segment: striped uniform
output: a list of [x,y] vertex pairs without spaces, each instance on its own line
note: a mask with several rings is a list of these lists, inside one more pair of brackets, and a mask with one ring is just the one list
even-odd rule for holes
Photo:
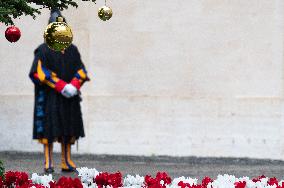
[[[54,141],[58,141],[64,144],[63,150],[64,157],[68,162],[68,158],[69,145],[74,143],[79,137],[85,137],[80,103],[82,99],[80,89],[85,82],[89,80],[85,67],[81,60],[80,54],[76,46],[73,44],[64,51],[64,53],[54,51],[48,48],[46,44],[41,44],[35,51],[35,56],[29,75],[34,84],[35,88],[34,119],[33,138],[38,140],[45,145],[46,166],[44,167],[52,166],[52,158],[49,150],[53,148],[52,144]],[[71,98],[66,98],[60,93],[68,82],[78,89],[79,94]],[[66,162],[65,166],[69,166]]]

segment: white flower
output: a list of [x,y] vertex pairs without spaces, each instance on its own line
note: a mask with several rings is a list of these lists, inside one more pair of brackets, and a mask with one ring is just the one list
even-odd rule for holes
[[98,186],[94,183],[88,184],[90,185],[83,183],[82,182],[83,188],[98,188]]
[[142,184],[143,186],[144,181],[144,177],[137,175],[135,177],[130,175],[126,175],[128,176],[124,178],[123,186],[126,187],[131,188],[129,187],[133,188],[137,188],[135,187],[139,188],[137,187],[141,188]]
[[[237,178],[235,176],[224,174],[226,175],[218,175],[217,179],[216,179],[208,184],[207,188],[235,188],[235,182],[246,182],[246,188],[276,188],[278,185],[268,185],[269,178],[263,178],[256,182],[253,182],[249,177],[245,177]],[[91,169],[84,167],[82,168],[77,168],[78,173],[79,171],[78,177],[80,175],[83,188],[99,188],[93,180],[99,173],[95,168]],[[123,188],[141,188],[144,184],[144,177],[138,175],[134,176],[128,175],[123,179]],[[188,177],[186,178],[182,176],[178,178],[173,179],[172,183],[169,185],[165,185],[165,182],[162,179],[160,182],[161,185],[164,185],[168,188],[179,188],[178,183],[182,181],[191,185],[197,185],[199,180]],[[40,184],[46,187],[46,188],[50,188],[49,182],[53,181],[52,179],[52,175],[47,175],[39,176],[38,174],[34,173],[31,178],[32,182],[36,184]],[[102,188],[112,188],[112,186],[105,186]],[[283,180],[279,181],[279,185],[282,185]],[[30,187],[35,188],[35,186]]]
[[90,185],[93,181],[93,180],[99,173],[95,168],[91,169],[89,169],[86,167],[81,167],[83,168],[78,168],[76,169],[78,172],[79,173],[78,176],[81,177],[81,182],[85,184]]
[[278,185],[281,186],[282,186],[282,183],[284,183],[284,180],[280,180],[282,181],[279,181]]
[[52,180],[52,176],[51,174],[47,175],[40,176],[36,173],[33,173],[31,178],[32,182],[36,184],[40,184],[44,186],[49,188],[50,187],[49,182],[54,181]]
[[[226,175],[221,176],[223,175],[218,175],[217,179],[215,180],[211,183],[209,184],[214,188],[235,188],[234,182],[235,184],[236,180],[235,176],[224,174]],[[209,187],[208,185],[207,187]]]
[[180,181],[184,181],[182,182],[187,183],[191,185],[191,187],[194,183],[194,185],[198,185],[197,184],[198,179],[195,178],[195,179],[188,177],[186,178],[184,176],[177,178],[173,179],[172,184],[171,183],[170,187],[179,187],[178,184]]

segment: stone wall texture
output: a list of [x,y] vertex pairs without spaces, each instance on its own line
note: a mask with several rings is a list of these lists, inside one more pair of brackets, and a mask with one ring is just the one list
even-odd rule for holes
[[[109,0],[108,4],[113,8],[114,16],[109,22],[102,22],[97,16],[97,9],[104,4],[104,0],[98,0],[97,4],[85,2],[79,3],[79,9],[72,8],[63,12],[72,28],[75,36],[74,42],[78,47],[92,80],[82,88],[83,98],[82,106],[86,133],[86,137],[80,140],[78,153],[145,155],[198,156],[216,156],[284,159],[284,70],[283,66],[284,48],[284,0],[126,0]],[[27,76],[33,59],[33,51],[43,40],[43,32],[49,18],[49,11],[45,10],[35,21],[28,16],[14,21],[23,33],[19,42],[11,44],[4,37],[5,25],[0,25],[0,77],[1,82],[0,93],[0,150],[42,151],[42,146],[32,139],[33,84]],[[58,144],[56,150],[60,149]]]

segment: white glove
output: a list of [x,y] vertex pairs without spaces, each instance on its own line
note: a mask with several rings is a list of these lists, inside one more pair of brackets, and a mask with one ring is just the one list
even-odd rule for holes
[[76,87],[75,87],[71,84],[67,84],[63,89],[61,92],[61,94],[67,98],[70,98],[78,94],[78,91]]
[[68,93],[70,93],[72,97],[78,94],[78,91],[76,87],[71,84],[67,84],[67,89]]
[[67,90],[67,89],[68,88],[66,84],[65,86],[61,92],[61,93],[64,97],[68,98],[73,97],[71,95]]

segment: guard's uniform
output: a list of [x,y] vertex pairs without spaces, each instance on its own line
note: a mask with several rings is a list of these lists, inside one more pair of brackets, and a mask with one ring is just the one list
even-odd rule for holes
[[32,80],[35,84],[35,94],[34,119],[33,138],[38,140],[45,145],[45,152],[46,164],[45,168],[52,168],[52,144],[54,141],[58,141],[62,143],[62,154],[66,155],[61,157],[66,164],[62,164],[62,169],[67,168],[65,169],[75,168],[75,165],[71,165],[70,153],[69,149],[71,149],[70,144],[72,144],[80,137],[84,137],[84,133],[82,117],[80,105],[81,98],[79,94],[71,98],[67,98],[62,95],[61,92],[67,83],[69,83],[76,87],[79,91],[84,82],[89,80],[86,70],[81,60],[79,52],[76,46],[72,45],[62,52],[57,52],[50,49],[46,44],[42,44],[34,51],[35,57],[29,75]]

